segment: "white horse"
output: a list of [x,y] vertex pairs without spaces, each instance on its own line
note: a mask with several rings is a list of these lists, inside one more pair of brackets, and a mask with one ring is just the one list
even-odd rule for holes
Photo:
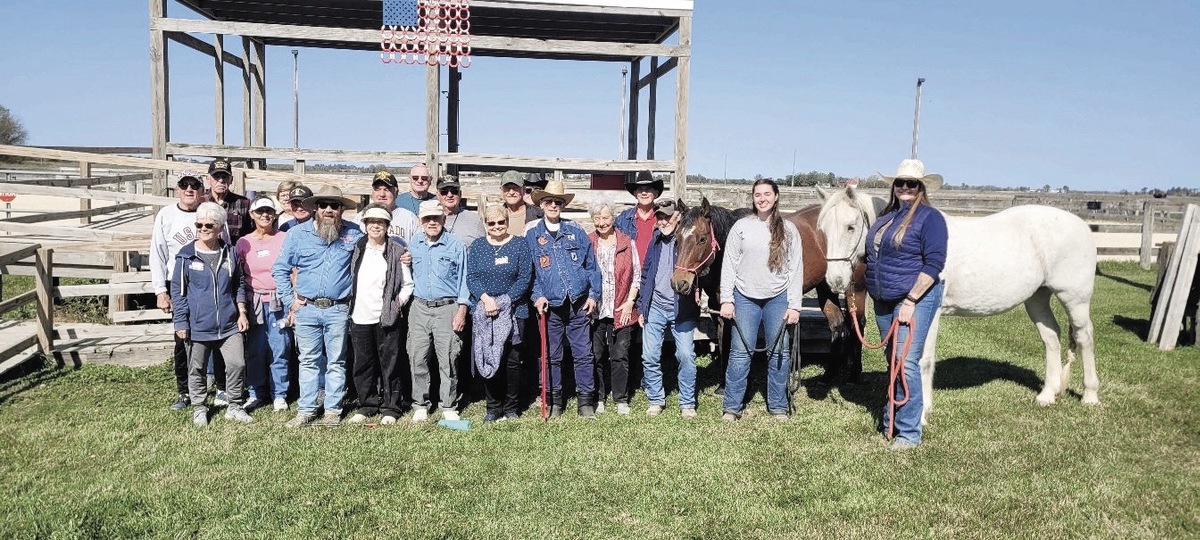
[[[945,268],[942,273],[944,292],[943,303],[932,321],[917,321],[931,326],[920,364],[924,399],[922,423],[927,424],[932,405],[932,390],[937,338],[941,315],[984,316],[999,314],[1023,303],[1046,348],[1046,380],[1035,402],[1050,406],[1067,387],[1076,349],[1083,358],[1084,381],[1083,404],[1097,404],[1099,383],[1095,363],[1090,304],[1094,288],[1096,248],[1089,228],[1080,218],[1066,211],[1046,206],[1022,205],[980,218],[946,218],[949,236]],[[852,187],[830,193],[819,191],[823,203],[817,225],[827,238],[827,282],[836,294],[844,292],[851,280],[851,264],[865,257],[866,232],[884,203]],[[1065,307],[1070,324],[1066,368],[1062,364],[1059,326],[1051,310],[1050,296],[1056,296]]]

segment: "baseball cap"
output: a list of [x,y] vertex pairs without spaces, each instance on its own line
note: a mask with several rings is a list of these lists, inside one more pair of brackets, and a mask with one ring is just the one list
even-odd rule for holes
[[660,198],[654,202],[655,210],[655,214],[657,215],[661,214],[670,217],[674,216],[679,210],[674,199],[667,198]]
[[232,170],[229,161],[223,158],[218,158],[209,163],[208,174],[212,175],[221,174],[232,175]]
[[314,195],[311,189],[303,185],[299,185],[289,190],[289,202],[294,201],[301,202],[305,199]]
[[419,208],[418,217],[422,219],[426,217],[435,216],[441,216],[444,214],[442,205],[439,201],[435,199],[427,200],[420,203]]
[[457,176],[447,174],[441,177],[438,181],[437,186],[439,190],[444,187],[461,187],[459,180]]
[[390,171],[379,171],[373,176],[372,188],[381,183],[391,188],[398,188],[398,183],[396,178]]
[[522,176],[518,171],[512,170],[508,170],[503,173],[501,177],[501,187],[503,187],[512,184],[512,185],[521,186],[523,182]]
[[200,179],[198,173],[190,172],[186,172],[181,174],[177,181],[177,187],[182,188],[186,186],[190,186],[201,190],[204,188],[204,184]]

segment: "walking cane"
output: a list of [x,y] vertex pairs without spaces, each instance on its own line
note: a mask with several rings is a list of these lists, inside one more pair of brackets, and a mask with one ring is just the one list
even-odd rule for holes
[[541,418],[544,422],[548,419],[547,404],[547,386],[548,382],[547,367],[548,350],[547,335],[547,322],[545,313],[540,310],[538,311],[539,323],[541,352],[540,361],[540,372],[541,394],[540,406]]

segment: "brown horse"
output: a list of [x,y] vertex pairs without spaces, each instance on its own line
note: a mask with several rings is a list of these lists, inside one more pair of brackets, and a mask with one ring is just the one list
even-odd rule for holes
[[[719,309],[719,287],[724,244],[735,221],[750,214],[750,209],[730,210],[710,205],[706,198],[702,198],[699,207],[687,208],[680,199],[677,204],[686,209],[678,227],[677,238],[677,264],[672,279],[673,287],[678,294],[698,294],[698,288],[708,295],[708,306],[715,319],[717,330],[717,358],[723,368],[728,357],[729,329],[716,313]],[[825,236],[816,226],[816,219],[820,209],[820,205],[811,205],[784,217],[797,226],[801,236],[804,263],[803,282],[805,292],[816,289],[820,304],[832,334],[831,352],[833,357],[828,366],[825,379],[831,380],[844,370],[847,380],[857,381],[861,375],[861,346],[850,328],[843,297],[833,294],[825,280],[827,258]],[[860,263],[855,267],[855,279],[851,286],[856,291],[862,291],[865,266]],[[864,313],[865,294],[854,294],[859,314]]]

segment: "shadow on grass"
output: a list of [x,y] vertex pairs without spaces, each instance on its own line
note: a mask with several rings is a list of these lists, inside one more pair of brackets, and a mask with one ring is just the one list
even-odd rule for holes
[[1144,341],[1147,337],[1149,331],[1150,321],[1143,319],[1127,317],[1122,315],[1114,315],[1112,320],[1115,325],[1127,331],[1136,335],[1139,339]]
[[1150,284],[1137,282],[1129,279],[1111,274],[1107,274],[1098,268],[1096,275],[1102,277],[1107,278],[1116,282],[1143,290],[1148,292],[1152,290],[1154,287]]
[[58,378],[67,373],[67,369],[60,369],[48,365],[44,357],[39,355],[0,375],[0,406],[21,393],[44,383]]
[[1036,393],[1041,390],[1042,380],[1035,372],[1029,369],[1004,362],[988,359],[972,357],[956,357],[937,362],[934,378],[934,389],[961,389],[978,387],[997,380],[1006,380],[1023,386]]

